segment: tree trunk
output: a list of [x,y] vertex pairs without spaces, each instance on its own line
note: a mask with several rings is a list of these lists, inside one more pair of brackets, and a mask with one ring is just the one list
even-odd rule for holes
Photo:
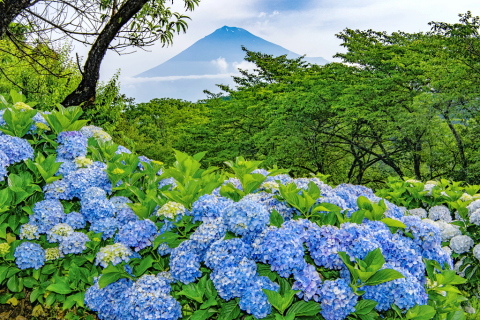
[[33,0],[3,0],[0,4],[0,39],[4,38],[8,31],[8,27],[21,12],[25,9],[33,5],[37,1]]
[[65,107],[77,105],[82,105],[82,108],[87,109],[91,107],[95,100],[97,83],[99,79],[101,63],[111,43],[117,34],[121,29],[149,0],[128,0],[108,22],[97,38],[89,53],[83,69],[83,75],[82,80],[76,89],[64,99],[62,103]]

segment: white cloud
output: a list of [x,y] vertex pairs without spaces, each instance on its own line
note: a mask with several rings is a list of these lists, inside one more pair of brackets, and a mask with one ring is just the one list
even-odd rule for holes
[[155,82],[168,81],[188,79],[220,79],[229,78],[233,76],[237,76],[239,73],[226,73],[222,74],[198,75],[180,76],[176,76],[154,77],[123,77],[120,79],[122,84],[126,86],[149,82]]
[[211,63],[217,68],[218,68],[221,73],[226,73],[228,70],[228,64],[224,57],[220,57],[215,60],[212,60]]
[[254,63],[250,62],[243,60],[245,61],[237,62],[233,62],[233,65],[235,69],[239,69],[253,71],[253,70],[256,66]]

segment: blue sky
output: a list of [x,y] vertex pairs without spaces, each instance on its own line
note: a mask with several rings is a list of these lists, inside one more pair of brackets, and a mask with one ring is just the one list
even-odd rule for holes
[[[109,53],[102,65],[101,78],[105,80],[110,78],[121,65],[121,78],[125,83],[132,76],[151,68],[167,60],[188,47],[198,40],[225,25],[243,28],[254,34],[297,53],[313,57],[320,56],[331,61],[334,54],[342,50],[340,41],[334,36],[345,28],[360,29],[369,29],[392,32],[400,30],[408,32],[429,31],[428,21],[458,22],[458,14],[470,10],[475,15],[480,15],[480,2],[476,0],[320,0],[201,0],[199,7],[193,12],[189,13],[192,19],[189,23],[189,28],[186,34],[182,34],[174,38],[174,43],[170,48],[152,47],[145,51],[139,50],[138,52],[120,57],[114,53]],[[181,0],[174,3],[181,4]],[[178,10],[183,8],[179,5]]]

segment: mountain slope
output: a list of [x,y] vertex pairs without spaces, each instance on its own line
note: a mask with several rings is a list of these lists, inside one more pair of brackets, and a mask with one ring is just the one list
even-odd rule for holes
[[[287,54],[289,58],[296,58],[301,56],[280,46],[260,38],[241,28],[223,26],[211,34],[197,41],[191,46],[172,58],[161,64],[138,75],[135,77],[154,77],[177,76],[209,75],[218,74],[233,73],[237,72],[236,67],[243,61],[245,54],[241,49],[242,45],[251,51],[256,51],[277,56]],[[324,59],[319,57],[313,58],[305,58],[306,61],[319,64],[324,64],[328,62]]]

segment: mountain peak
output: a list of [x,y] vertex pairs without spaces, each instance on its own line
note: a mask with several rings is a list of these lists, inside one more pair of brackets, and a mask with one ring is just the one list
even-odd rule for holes
[[[275,44],[258,37],[244,29],[225,25],[212,33],[199,40],[188,48],[169,60],[136,76],[139,77],[152,77],[205,75],[234,73],[238,72],[237,67],[244,61],[245,53],[241,48],[243,46],[249,50],[273,55],[275,56],[286,55],[290,58],[297,58],[299,55]],[[324,59],[318,57],[320,63],[327,63]]]

